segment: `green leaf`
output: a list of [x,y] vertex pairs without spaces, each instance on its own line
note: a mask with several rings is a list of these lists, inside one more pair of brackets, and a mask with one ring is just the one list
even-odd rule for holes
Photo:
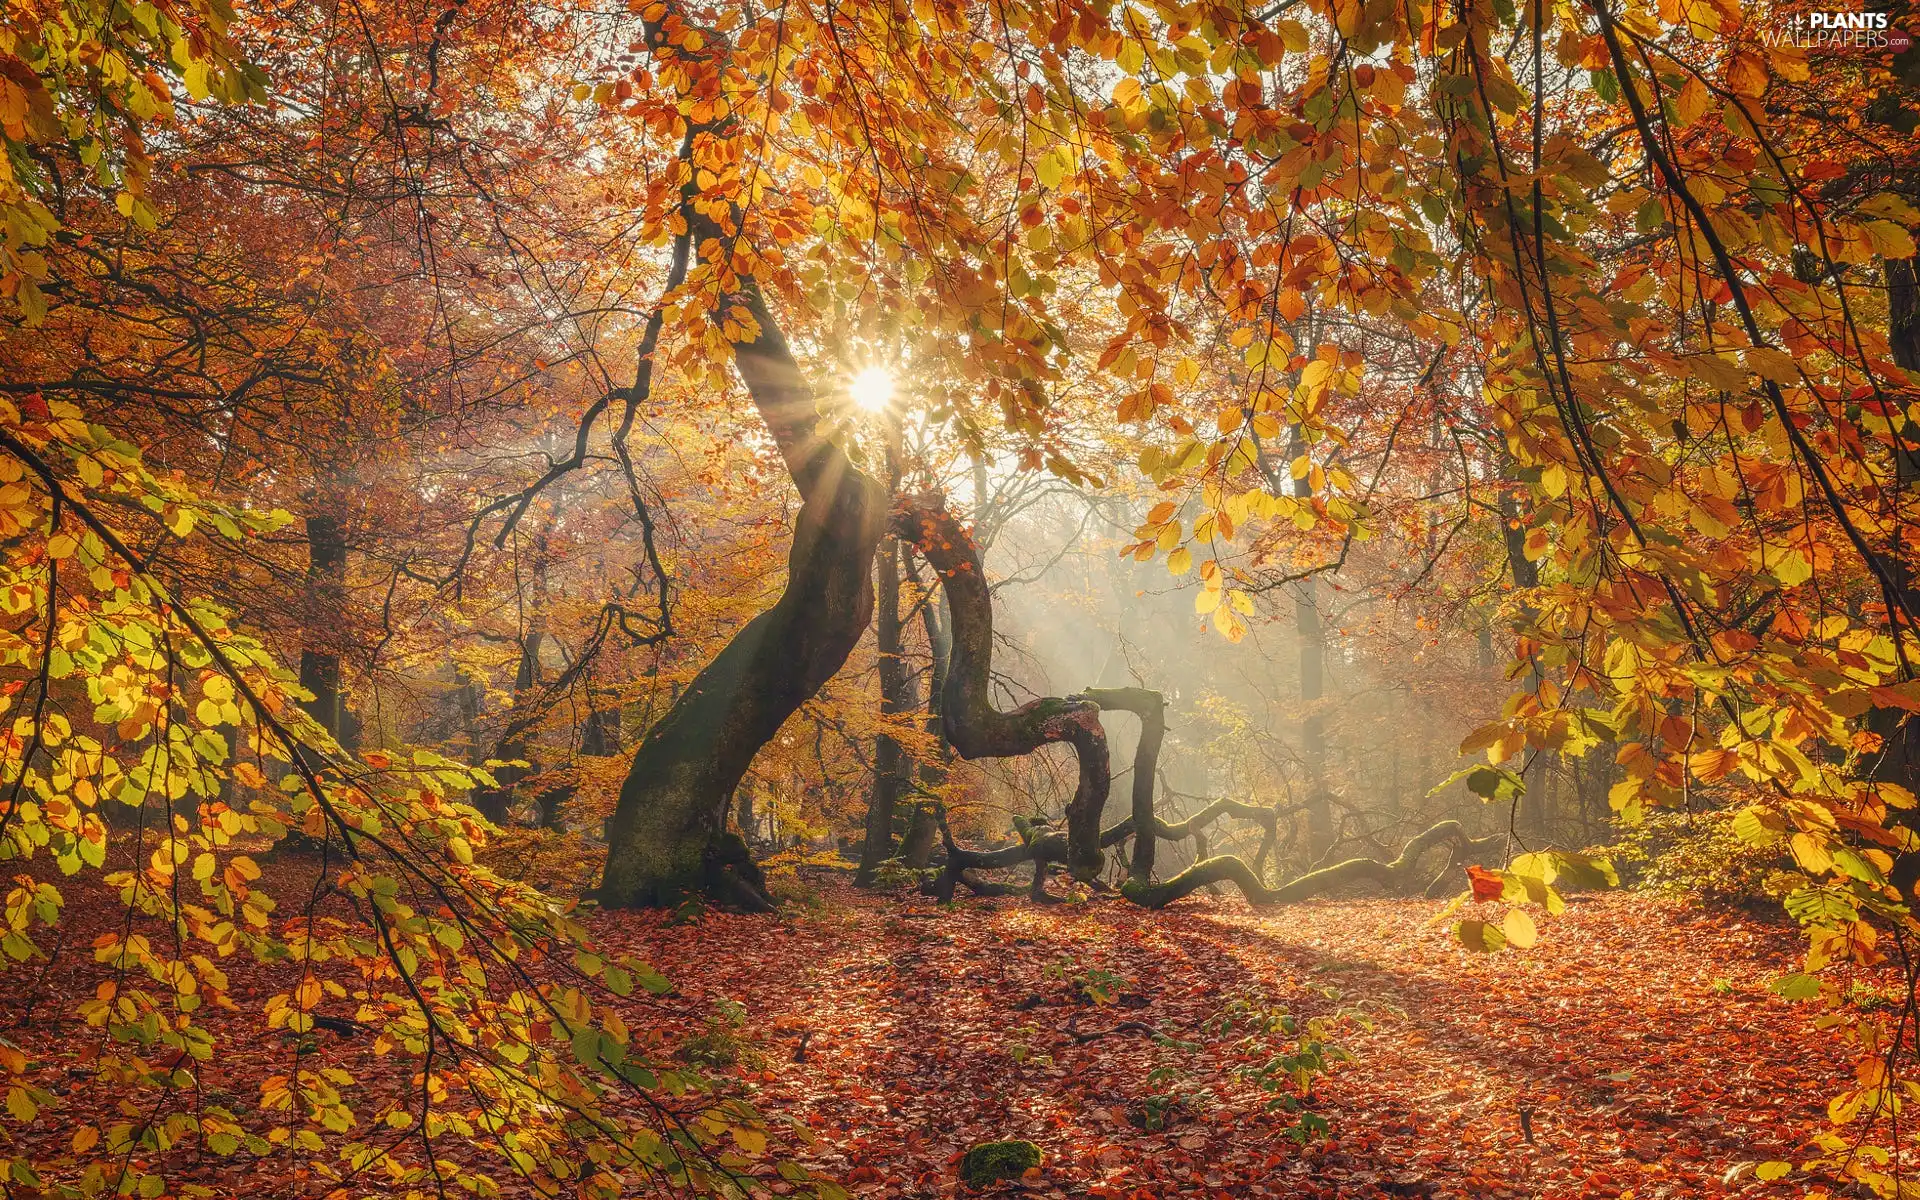
[[1803,925],[1835,926],[1852,922],[1858,919],[1858,909],[1850,896],[1836,889],[1813,886],[1803,886],[1790,893],[1783,903],[1790,916]]
[[1547,884],[1564,881],[1574,887],[1595,889],[1619,886],[1618,874],[1608,858],[1566,851],[1547,851],[1516,856],[1507,868],[1509,874],[1538,879]]
[[1855,851],[1845,848],[1836,848],[1830,851],[1836,867],[1850,878],[1871,884],[1878,885],[1886,883],[1885,878],[1879,869]]
[[1770,982],[1769,989],[1788,1000],[1806,1000],[1816,998],[1820,993],[1820,981],[1814,976],[1802,973],[1794,973],[1781,976]]
[[1482,953],[1490,954],[1501,950],[1507,943],[1507,936],[1499,927],[1490,923],[1476,920],[1462,920],[1454,925],[1454,935],[1466,948]]
[[600,1034],[592,1027],[583,1027],[574,1032],[571,1039],[571,1050],[576,1061],[586,1066],[597,1066],[600,1050]]
[[1519,775],[1504,768],[1485,765],[1476,765],[1455,772],[1433,788],[1429,794],[1436,795],[1457,782],[1464,782],[1468,790],[1488,801],[1509,801],[1525,793],[1525,783]]
[[615,995],[623,997],[631,995],[633,988],[633,975],[621,967],[610,965],[604,971],[604,979],[607,986]]

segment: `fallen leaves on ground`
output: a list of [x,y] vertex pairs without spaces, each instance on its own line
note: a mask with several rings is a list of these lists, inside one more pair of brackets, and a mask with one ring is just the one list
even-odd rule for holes
[[[1790,1157],[1819,1122],[1834,1080],[1803,1065],[1828,1060],[1808,1014],[1765,988],[1794,950],[1790,930],[1625,894],[1585,899],[1549,925],[1537,950],[1491,958],[1469,954],[1427,921],[1440,906],[1427,901],[1325,901],[1261,914],[1232,901],[1196,901],[1156,914],[1113,900],[1049,906],[971,900],[948,912],[833,888],[820,912],[782,920],[713,914],[683,926],[626,913],[602,916],[599,933],[646,955],[676,980],[689,1012],[725,999],[743,1003],[764,1057],[744,1074],[768,1114],[797,1124],[815,1140],[803,1157],[862,1196],[935,1196],[957,1191],[956,1159],[978,1141],[1026,1137],[1043,1147],[1046,1166],[1010,1187],[1045,1196],[1681,1197],[1795,1194],[1791,1181],[1768,1185],[1753,1177],[1756,1163]],[[1202,1027],[1228,1002],[1259,993],[1301,1018],[1335,1015],[1332,1038],[1355,1056],[1314,1085],[1312,1108],[1331,1122],[1332,1136],[1301,1148],[1284,1134],[1295,1115],[1264,1110],[1267,1094],[1235,1077],[1248,1064],[1237,1037],[1208,1037]],[[1141,1099],[1170,1091],[1197,1098],[1159,1131],[1136,1127]],[[1090,1004],[1071,977],[1091,971],[1117,978],[1115,1002]],[[1173,1049],[1139,1033],[1077,1039],[1131,1021],[1201,1047]]]
[[[757,1105],[773,1126],[761,1183],[784,1195],[775,1161],[789,1155],[862,1197],[941,1198],[959,1193],[958,1159],[980,1141],[1029,1138],[1045,1152],[1043,1167],[994,1190],[1040,1197],[1607,1197],[1660,1198],[1797,1195],[1795,1180],[1762,1181],[1757,1165],[1795,1157],[1838,1083],[1830,1065],[1846,1061],[1803,1009],[1766,988],[1798,948],[1793,932],[1752,916],[1700,911],[1628,893],[1582,898],[1545,926],[1537,949],[1490,957],[1470,954],[1431,921],[1441,904],[1414,900],[1328,901],[1257,913],[1237,901],[1196,898],[1156,914],[1111,897],[1055,905],[971,900],[950,908],[858,893],[838,882],[823,885],[820,904],[769,917],[709,913],[687,922],[654,913],[597,913],[595,936],[652,963],[675,982],[669,995],[624,1002],[639,1054],[692,1062]],[[288,983],[287,967],[227,960],[238,1008],[209,1016],[223,1049],[196,1077],[201,1099],[231,1105],[253,1126],[287,1121],[259,1108],[262,1083],[299,1065],[350,1069],[360,1122],[414,1103],[413,1061],[374,1053],[369,1039],[318,1034],[304,1054],[287,1034],[268,1031],[259,1004]],[[48,973],[5,998],[8,1035],[34,1058],[33,1076],[62,1098],[28,1136],[62,1143],[85,1123],[113,1120],[122,1096],[91,1069],[103,1035],[72,1020],[73,1003],[102,977],[98,966]],[[334,1185],[285,1147],[270,1156],[219,1159],[179,1149],[166,1174],[223,1196],[321,1197]],[[1299,1144],[1291,1081],[1260,1070],[1297,1048],[1311,1020],[1353,1058],[1313,1078],[1305,1110],[1329,1122],[1329,1134]],[[79,942],[125,917],[103,891],[78,888],[69,939]],[[1298,1022],[1293,1036],[1220,1027],[1220,1015],[1281,1012]]]

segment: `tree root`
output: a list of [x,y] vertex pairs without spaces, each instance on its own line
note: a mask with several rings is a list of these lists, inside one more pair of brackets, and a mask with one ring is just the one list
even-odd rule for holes
[[1121,890],[1137,903],[1151,909],[1159,909],[1199,889],[1217,883],[1233,883],[1249,903],[1260,908],[1308,899],[1346,885],[1363,882],[1379,883],[1393,890],[1406,891],[1423,855],[1444,844],[1454,849],[1455,861],[1449,863],[1449,872],[1457,864],[1462,848],[1477,849],[1499,838],[1473,839],[1457,820],[1444,820],[1433,825],[1409,841],[1391,862],[1368,858],[1355,858],[1314,870],[1277,887],[1267,887],[1246,861],[1234,856],[1218,856],[1204,860],[1164,882],[1142,886],[1130,882]]
[[[943,496],[931,493],[899,500],[891,521],[897,535],[916,546],[941,578],[952,613],[951,651],[939,709],[948,741],[963,758],[1019,756],[1056,742],[1069,742],[1076,751],[1080,774],[1063,833],[1048,830],[1016,844],[982,852],[957,845],[941,810],[938,829],[946,850],[946,867],[925,889],[944,903],[960,885],[979,895],[1017,895],[1018,887],[977,880],[969,872],[1005,869],[1024,862],[1034,864],[1028,893],[1037,903],[1048,899],[1044,884],[1049,865],[1065,864],[1074,878],[1089,883],[1099,875],[1103,850],[1132,838],[1134,845],[1122,894],[1144,907],[1158,909],[1201,888],[1231,883],[1254,905],[1267,906],[1305,899],[1350,884],[1370,882],[1398,891],[1413,890],[1421,858],[1441,845],[1454,851],[1442,878],[1501,839],[1473,839],[1458,821],[1441,821],[1410,840],[1395,859],[1355,858],[1314,869],[1276,888],[1265,885],[1261,868],[1276,844],[1281,817],[1295,811],[1218,798],[1178,824],[1165,822],[1155,814],[1153,794],[1165,724],[1165,704],[1160,693],[1141,688],[1093,689],[1076,696],[1043,698],[1006,713],[991,705],[992,597],[971,533],[947,510]],[[1228,816],[1262,825],[1264,836],[1253,866],[1238,856],[1207,856],[1164,882],[1152,883],[1155,842],[1193,837],[1204,848],[1206,827]],[[1111,766],[1100,711],[1131,711],[1141,719],[1129,818],[1103,831],[1098,825],[1111,785]]]

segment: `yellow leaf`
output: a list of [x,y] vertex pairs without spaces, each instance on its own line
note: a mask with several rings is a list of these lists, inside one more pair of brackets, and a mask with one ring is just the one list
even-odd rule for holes
[[1889,259],[1901,259],[1914,257],[1916,253],[1915,240],[1909,231],[1889,221],[1876,220],[1865,223],[1864,231],[1875,253]]
[[729,1132],[736,1144],[747,1153],[758,1154],[765,1150],[767,1140],[764,1131],[741,1127],[732,1127]]
[[1534,920],[1523,910],[1515,908],[1508,911],[1502,921],[1501,928],[1507,940],[1515,946],[1522,949],[1530,948],[1537,942],[1537,930]]
[[1801,868],[1811,874],[1819,875],[1832,868],[1834,861],[1824,838],[1805,832],[1794,833],[1789,842],[1792,855]]
[[1748,97],[1759,97],[1766,91],[1768,83],[1768,71],[1764,60],[1756,53],[1744,51],[1734,55],[1727,69],[1727,85],[1737,94]]
[[1682,128],[1692,125],[1704,114],[1708,106],[1709,94],[1705,84],[1697,77],[1690,77],[1673,102],[1675,123]]
[[1799,382],[1800,376],[1793,357],[1781,350],[1770,347],[1755,347],[1747,350],[1744,355],[1747,366],[1762,377],[1781,384],[1791,384]]
[[1191,570],[1193,558],[1190,549],[1183,546],[1168,555],[1167,564],[1170,574],[1177,576],[1184,575]]

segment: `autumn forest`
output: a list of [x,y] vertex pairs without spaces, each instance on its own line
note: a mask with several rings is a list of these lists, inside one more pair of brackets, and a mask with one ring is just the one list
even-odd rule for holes
[[13,1197],[453,1197],[1618,1198],[1920,1196],[1920,486],[1920,13],[1785,0],[8,0],[0,52],[0,1192]]

